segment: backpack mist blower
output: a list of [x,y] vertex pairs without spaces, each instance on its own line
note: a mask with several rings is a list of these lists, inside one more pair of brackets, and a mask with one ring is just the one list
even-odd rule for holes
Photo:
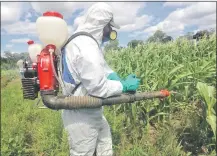
[[62,51],[66,45],[70,41],[74,38],[80,35],[85,35],[90,37],[94,39],[91,35],[85,32],[81,32],[73,34],[68,40],[68,31],[66,22],[63,20],[63,16],[57,12],[47,12],[37,19],[36,24],[38,34],[40,41],[44,44],[43,48],[41,45],[36,44],[32,41],[28,41],[29,47],[29,54],[32,61],[32,65],[28,65],[22,66],[23,76],[21,79],[22,83],[23,93],[23,98],[33,100],[38,98],[38,93],[40,92],[43,104],[49,108],[54,110],[65,109],[89,108],[93,108],[100,107],[106,105],[111,105],[129,103],[134,103],[132,102],[143,100],[155,98],[164,98],[170,95],[169,91],[165,90],[158,91],[154,92],[146,92],[130,94],[124,94],[117,96],[106,98],[101,98],[89,96],[58,96],[59,86],[64,87],[62,79],[62,65],[61,61],[62,57]]

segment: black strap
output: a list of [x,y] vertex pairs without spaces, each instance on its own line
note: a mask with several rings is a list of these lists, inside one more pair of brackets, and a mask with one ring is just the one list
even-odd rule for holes
[[98,46],[99,46],[99,45],[97,41],[90,33],[84,32],[78,32],[74,34],[67,40],[67,42],[63,45],[62,50],[63,50],[70,41],[78,36],[85,35],[83,36],[88,36],[94,40],[95,40]]
[[81,84],[81,81],[79,84],[75,86],[75,87],[72,91],[71,93],[74,94],[74,93]]
[[[96,39],[90,34],[86,32],[78,32],[74,34],[73,34],[62,47],[61,50],[62,52],[66,46],[70,41],[78,36],[85,35],[83,36],[88,36],[94,40],[95,40],[96,44],[97,42],[98,47],[99,45]],[[76,86],[73,90],[72,93],[73,95],[74,93],[81,84],[81,82],[77,85]],[[63,64],[62,67],[63,68]],[[61,70],[63,71],[63,69]]]

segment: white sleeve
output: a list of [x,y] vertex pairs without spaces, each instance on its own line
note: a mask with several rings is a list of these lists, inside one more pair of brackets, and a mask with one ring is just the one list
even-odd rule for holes
[[79,47],[81,55],[81,56],[76,62],[76,69],[80,78],[81,82],[86,89],[89,95],[105,98],[116,95],[120,95],[122,92],[123,87],[121,83],[117,81],[108,80],[106,76],[106,70],[104,66],[104,62],[105,62],[104,58],[100,53],[100,51],[97,45],[92,43],[93,44],[86,44],[81,47],[82,48]]
[[107,63],[105,60],[104,68],[105,66],[106,77],[108,77],[108,75],[114,72]]

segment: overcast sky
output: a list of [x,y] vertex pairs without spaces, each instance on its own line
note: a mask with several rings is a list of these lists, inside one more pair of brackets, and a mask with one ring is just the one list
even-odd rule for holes
[[[173,37],[179,36],[189,32],[195,32],[200,29],[216,28],[216,2],[107,2],[112,6],[114,13],[114,20],[122,27],[118,32],[118,38],[120,45],[125,46],[130,40],[137,39],[145,40],[158,29],[162,30]],[[81,20],[85,12],[94,2],[23,2],[1,2],[1,53],[7,50],[14,52],[26,52],[28,47],[26,42],[30,39],[34,40],[36,42],[41,43],[37,38],[35,20],[36,22],[37,17],[41,16],[43,12],[50,10],[59,11],[64,17],[67,23],[70,34],[72,34]]]

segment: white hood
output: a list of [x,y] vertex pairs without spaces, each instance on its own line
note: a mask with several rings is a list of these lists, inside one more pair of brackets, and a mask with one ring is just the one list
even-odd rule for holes
[[99,44],[100,45],[102,41],[103,31],[104,27],[112,20],[113,20],[113,14],[112,9],[108,4],[101,2],[100,2],[91,6],[87,11],[85,17],[84,15],[84,20],[79,24],[77,29],[75,32],[75,33],[77,32],[84,31],[91,34],[98,42]]

